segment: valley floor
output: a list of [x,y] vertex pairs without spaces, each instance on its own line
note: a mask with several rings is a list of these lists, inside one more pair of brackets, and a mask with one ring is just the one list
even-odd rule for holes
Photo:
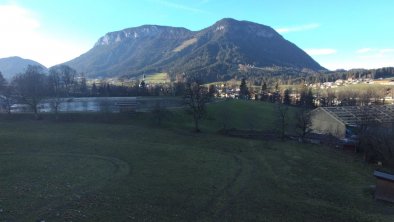
[[306,145],[289,141],[263,141],[229,138],[210,132],[196,134],[187,129],[170,126],[158,127],[140,122],[130,123],[111,123],[88,121],[59,122],[47,120],[0,120],[0,221],[34,221],[38,220],[53,221],[337,221],[394,221],[394,205],[373,200],[373,194],[368,187],[376,183],[372,175],[374,167],[365,164],[356,156],[316,145]]

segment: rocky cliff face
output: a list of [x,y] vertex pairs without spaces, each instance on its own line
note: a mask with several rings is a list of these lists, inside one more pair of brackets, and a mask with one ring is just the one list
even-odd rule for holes
[[185,38],[185,36],[189,36],[192,32],[184,28],[177,28],[161,26],[153,25],[145,25],[140,27],[135,28],[131,28],[120,31],[108,33],[104,36],[99,39],[95,45],[95,47],[115,44],[123,41],[130,40],[144,39],[147,38],[158,37],[166,39],[172,39]]

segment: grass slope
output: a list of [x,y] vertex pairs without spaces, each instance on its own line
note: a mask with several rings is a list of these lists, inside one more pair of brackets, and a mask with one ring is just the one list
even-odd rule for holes
[[[33,221],[39,219],[50,221],[223,221],[390,221],[394,216],[394,206],[381,202],[376,202],[367,188],[374,183],[371,166],[363,164],[358,158],[348,154],[323,147],[292,142],[259,141],[229,138],[212,133],[217,124],[212,116],[212,120],[206,120],[204,126],[209,132],[195,135],[187,125],[178,126],[168,119],[163,128],[152,127],[149,114],[138,114],[132,118],[115,120],[110,124],[91,118],[83,122],[73,121],[66,123],[49,121],[15,120],[1,120],[0,137],[1,144],[0,167],[0,221]],[[246,104],[258,108],[255,113],[263,128],[274,126],[271,121],[273,109],[270,104]],[[238,114],[243,114],[239,101],[222,104],[212,104],[212,113],[222,106],[234,107],[235,113],[234,126],[242,126],[241,119]],[[172,120],[180,120],[186,116],[172,116]]]
[[169,83],[170,81],[170,79],[167,73],[154,73],[156,74],[147,75],[145,79],[146,82],[149,83],[157,84],[164,83]]
[[[276,108],[274,104],[270,103],[238,100],[228,100],[209,104],[207,107],[207,112],[205,117],[201,122],[201,128],[207,132],[216,132],[223,128],[229,129],[234,128],[248,130],[259,130],[271,132],[278,130],[278,119],[276,114]],[[188,128],[193,127],[193,122],[190,115],[188,115],[184,110],[178,110],[172,118],[168,120],[168,123],[174,127],[181,127]],[[296,113],[297,109],[293,107],[289,107],[288,116],[288,125],[287,129],[288,133],[295,133],[295,128],[294,116]]]

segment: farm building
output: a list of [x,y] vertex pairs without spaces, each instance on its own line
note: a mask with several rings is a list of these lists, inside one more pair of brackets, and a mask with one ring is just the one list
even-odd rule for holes
[[330,107],[320,107],[316,109],[311,112],[311,129],[316,133],[325,134],[329,134],[338,138],[339,139],[344,139],[349,137],[354,134],[361,125],[365,123],[375,123],[381,126],[394,123],[394,105],[385,105],[383,106],[352,106]]
[[377,181],[375,193],[375,199],[383,200],[387,201],[392,202],[394,203],[394,175],[387,173],[379,171],[374,171],[374,175],[377,179]]

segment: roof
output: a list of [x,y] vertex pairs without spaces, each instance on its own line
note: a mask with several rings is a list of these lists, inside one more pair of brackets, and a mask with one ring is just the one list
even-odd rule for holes
[[375,170],[374,172],[374,176],[380,179],[382,179],[394,182],[394,175],[379,171]]
[[349,126],[356,126],[365,121],[380,123],[394,123],[394,105],[384,105],[378,106],[349,106],[327,107],[323,107],[317,108],[323,110],[328,113],[334,117],[338,120]]

